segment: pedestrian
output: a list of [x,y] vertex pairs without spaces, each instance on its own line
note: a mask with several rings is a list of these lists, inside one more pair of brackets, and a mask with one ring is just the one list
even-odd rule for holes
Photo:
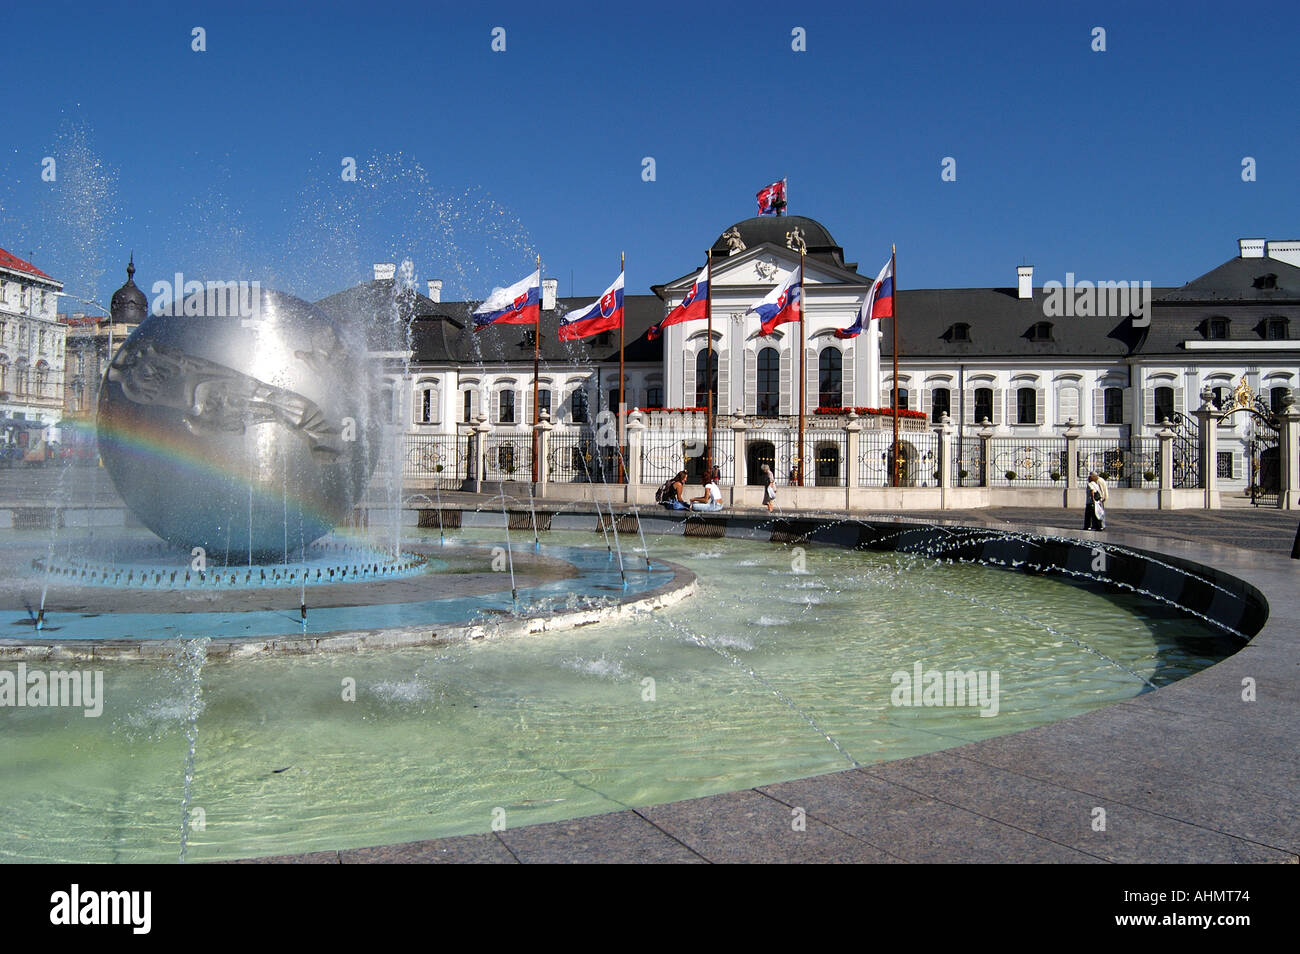
[[1098,481],[1098,475],[1094,472],[1089,472],[1085,491],[1086,495],[1084,522],[1084,531],[1095,530],[1100,531],[1104,530],[1104,520],[1105,512],[1103,503],[1102,488]]
[[765,463],[761,465],[761,471],[763,476],[764,492],[764,502],[769,512],[774,512],[774,502],[776,498],[775,483],[775,478],[770,466]]
[[721,476],[719,468],[714,467],[704,487],[704,494],[691,500],[691,510],[702,512],[715,512],[722,510],[722,495],[718,482]]

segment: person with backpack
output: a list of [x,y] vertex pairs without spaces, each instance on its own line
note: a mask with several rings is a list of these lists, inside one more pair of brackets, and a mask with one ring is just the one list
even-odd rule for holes
[[685,510],[689,509],[684,497],[684,488],[687,477],[687,472],[683,470],[670,480],[665,483],[656,493],[656,501],[667,509],[674,510]]

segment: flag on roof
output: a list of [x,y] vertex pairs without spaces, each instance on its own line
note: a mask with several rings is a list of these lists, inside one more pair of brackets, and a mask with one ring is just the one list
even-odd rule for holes
[[758,204],[758,212],[760,216],[768,214],[780,214],[784,211],[787,202],[786,191],[786,179],[784,178],[761,189],[756,196]]

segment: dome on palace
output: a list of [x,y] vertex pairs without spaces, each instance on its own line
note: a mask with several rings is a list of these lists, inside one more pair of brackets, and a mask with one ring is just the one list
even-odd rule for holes
[[145,295],[135,284],[133,280],[135,269],[132,256],[127,268],[128,281],[114,293],[110,302],[110,313],[112,321],[116,323],[137,324],[142,323],[148,315],[148,301]]
[[766,243],[771,243],[783,247],[787,246],[786,233],[799,227],[806,243],[808,255],[831,256],[838,264],[843,264],[843,252],[826,228],[814,219],[802,216],[780,215],[769,215],[750,218],[736,223],[719,236],[712,247],[713,255],[725,257],[730,253],[730,246],[725,235],[733,229],[738,231],[747,249]]

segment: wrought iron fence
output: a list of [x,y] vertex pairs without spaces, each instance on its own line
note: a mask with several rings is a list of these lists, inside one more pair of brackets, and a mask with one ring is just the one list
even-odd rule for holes
[[1135,488],[1158,486],[1160,471],[1159,438],[1128,437],[1121,439],[1080,439],[1076,475],[1082,483],[1090,473],[1095,472],[1106,480],[1109,486]]
[[864,487],[884,487],[890,485],[892,464],[891,457],[897,457],[899,487],[931,487],[940,485],[938,465],[938,436],[930,431],[918,431],[900,434],[896,453],[890,454],[894,446],[892,432],[864,430],[860,436],[858,485]]
[[756,428],[745,432],[744,482],[751,485],[762,485],[765,481],[762,471],[763,464],[771,469],[777,485],[784,486],[792,483],[797,459],[797,431],[783,428]]
[[[601,446],[594,431],[585,429],[581,431],[551,432],[548,437],[547,448],[547,479],[556,482],[589,483],[612,483],[620,481],[620,474],[626,478],[626,448],[613,445]],[[620,471],[620,462],[624,465]]]
[[1167,421],[1174,434],[1172,442],[1173,472],[1173,487],[1178,488],[1203,488],[1203,476],[1200,471],[1199,421],[1191,415],[1176,413]]
[[990,459],[988,466],[988,482],[990,486],[1031,486],[1064,487],[1068,471],[1067,452],[1067,441],[1062,438],[1007,438],[990,440]]
[[437,485],[444,489],[457,489],[472,472],[471,445],[468,435],[415,435],[407,434],[405,438],[402,475],[404,485],[427,487]]
[[951,445],[952,484],[957,487],[972,487],[981,485],[985,468],[983,457],[983,440],[978,437],[966,437],[961,439],[953,438]]
[[532,477],[533,436],[530,431],[510,434],[489,434],[484,439],[484,479],[491,481],[530,481]]
[[665,432],[649,429],[643,432],[641,451],[641,479],[643,483],[661,484],[684,469],[689,473],[701,470],[706,449],[705,431],[701,428],[698,432],[692,431],[670,430]]

